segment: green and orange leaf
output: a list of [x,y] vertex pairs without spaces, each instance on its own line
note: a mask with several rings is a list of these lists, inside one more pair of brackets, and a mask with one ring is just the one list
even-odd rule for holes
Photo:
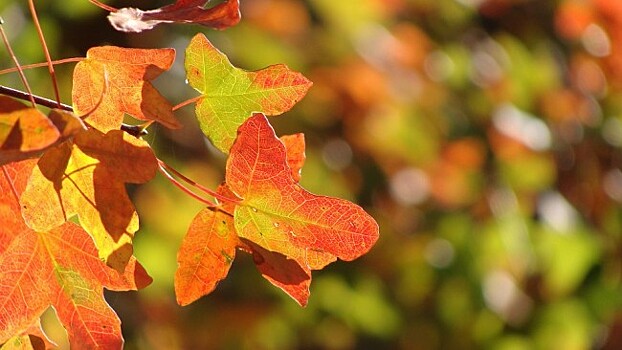
[[145,141],[135,138],[119,130],[110,131],[105,135],[94,129],[77,134],[71,144],[66,142],[49,150],[41,157],[32,173],[27,187],[21,197],[22,214],[29,227],[40,232],[46,232],[61,225],[74,215],[78,215],[81,225],[92,236],[99,251],[99,255],[110,266],[121,272],[132,255],[132,239],[138,228],[138,219],[135,209],[126,192],[125,183],[145,183],[155,176],[157,168],[157,162],[152,150]]
[[299,135],[282,138],[288,146],[278,139],[264,115],[256,113],[239,128],[238,137],[231,150],[226,169],[226,188],[219,188],[219,194],[235,200],[218,208],[207,208],[195,218],[178,254],[179,268],[176,277],[176,291],[179,304],[185,305],[212,291],[228,272],[236,247],[252,254],[256,265],[263,277],[287,293],[302,306],[307,305],[312,270],[319,270],[337,259],[352,260],[366,253],[378,239],[378,227],[375,221],[357,205],[340,199],[314,195],[301,188],[298,184],[300,169],[304,161],[304,139]]
[[[120,320],[103,298],[103,288],[114,290],[135,290],[146,287],[152,280],[133,257],[121,273],[108,267],[99,259],[96,247],[88,233],[74,223],[66,223],[61,226],[46,232],[38,232],[26,227],[18,219],[2,228],[12,239],[4,248],[0,260],[0,344],[17,335],[24,334],[39,318],[42,313],[50,306],[54,307],[59,319],[68,333],[70,344],[75,348],[96,348],[121,349],[123,342],[120,327]],[[22,180],[15,174],[21,174],[29,164],[7,164],[0,179],[2,189],[10,188],[11,196],[0,196],[0,207],[4,211],[10,210],[15,217],[20,217],[17,196],[23,187]]]
[[289,110],[301,99],[305,96],[312,83],[301,74],[290,70],[287,66],[281,64],[268,67],[256,72],[250,72],[234,67],[226,56],[212,45],[203,34],[198,34],[192,40],[186,50],[186,59],[185,64],[188,81],[190,85],[202,94],[196,105],[196,114],[203,132],[219,150],[228,153],[235,139],[238,127],[255,112],[261,112],[267,115],[279,115]]
[[73,77],[72,101],[75,113],[79,115],[88,115],[84,122],[103,132],[119,129],[126,113],[137,119],[147,121],[156,121],[169,128],[178,128],[182,126],[174,117],[171,104],[156,90],[151,81],[170,68],[175,58],[175,51],[171,49],[133,49],[109,46],[91,48],[87,53],[87,58],[76,65]]
[[[232,148],[226,169],[226,181],[231,191],[243,200],[235,209],[235,227],[239,236],[253,242],[270,251],[278,252],[287,256],[302,248],[309,252],[327,253],[343,260],[353,260],[367,252],[378,238],[378,227],[374,219],[358,206],[345,200],[314,195],[303,189],[292,177],[283,143],[279,141],[264,115],[256,114],[240,128],[236,142]],[[316,264],[325,265],[324,257],[318,259],[315,253],[311,255],[296,257],[304,260],[299,262],[314,269]]]

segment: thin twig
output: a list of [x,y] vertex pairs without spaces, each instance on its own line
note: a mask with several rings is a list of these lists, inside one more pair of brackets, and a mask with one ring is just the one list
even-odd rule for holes
[[15,55],[9,42],[3,27],[4,21],[0,16],[0,34],[5,45],[12,59],[18,70],[21,79],[29,95],[28,99],[32,102],[33,108],[36,108],[36,104],[33,96],[32,91],[28,83],[24,73]]
[[[79,62],[85,59],[84,57],[71,57],[73,58],[68,58],[57,60],[52,61],[52,64],[55,65],[74,62]],[[23,70],[35,68],[46,67],[48,66],[48,62],[45,62],[41,63],[37,63],[33,64],[23,65],[21,67]],[[0,70],[0,75],[11,73],[20,71],[16,68],[10,68],[6,69]]]
[[36,11],[33,0],[29,0],[29,7],[33,21],[38,33],[39,39],[43,49],[46,59],[50,76],[52,80],[53,87],[56,99],[57,105],[60,108],[61,104],[60,94],[58,86],[55,72],[51,57],[42,31]]
[[159,165],[159,171],[170,181],[177,187],[190,196],[207,205],[210,207],[217,207],[217,205],[211,201],[200,196],[196,194],[190,190],[178,181],[171,175],[170,175],[164,167],[160,164]]
[[89,0],[91,3],[107,11],[112,12],[117,12],[118,10],[118,9],[102,3],[96,0]]
[[222,195],[194,181],[185,176],[181,173],[159,159],[158,160],[159,165],[172,173],[177,176],[185,182],[197,188],[203,192],[211,196],[224,202],[233,203],[239,203],[240,201],[236,199],[232,199],[228,197]]
[[204,96],[197,96],[182,102],[172,108],[172,111],[175,111],[185,106],[195,102]]

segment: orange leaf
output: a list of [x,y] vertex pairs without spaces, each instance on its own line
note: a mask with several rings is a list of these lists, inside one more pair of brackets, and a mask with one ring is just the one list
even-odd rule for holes
[[49,118],[35,108],[29,107],[7,96],[0,95],[0,165],[37,156],[48,147],[59,143],[85,128],[82,122],[70,112],[55,109],[51,111]]
[[197,215],[192,222],[178,252],[177,259],[179,267],[175,275],[175,289],[177,300],[180,305],[186,305],[211,292],[216,286],[219,281],[225,278],[235,257],[236,248],[239,242],[234,230],[232,221],[229,215],[217,210],[206,208]]
[[344,260],[353,260],[367,252],[378,238],[378,225],[362,208],[346,200],[314,195],[301,188],[293,179],[287,161],[284,145],[279,140],[264,115],[256,114],[241,126],[226,167],[226,180],[229,187],[243,201],[235,209],[235,227],[240,237],[250,240],[268,250],[278,252],[288,256],[292,248],[301,248],[328,253]]
[[175,49],[131,49],[109,46],[90,48],[87,53],[87,59],[78,63],[74,69],[72,97],[74,110],[79,115],[89,115],[84,121],[102,132],[106,132],[120,127],[125,113],[141,120],[158,122],[169,128],[177,128],[182,127],[174,116],[172,110],[172,106],[154,87],[150,82],[162,73],[170,68],[175,58]]
[[93,238],[99,250],[100,257],[106,261],[108,265],[119,271],[123,270],[132,253],[131,241],[138,228],[138,217],[125,189],[125,183],[143,183],[149,181],[156,174],[157,162],[152,150],[145,141],[133,137],[119,130],[110,131],[105,135],[94,129],[90,129],[75,136],[73,144],[64,143],[47,151],[39,161],[21,198],[22,214],[29,227],[40,232],[45,232],[62,224],[73,215],[77,214],[83,227]]
[[151,29],[161,23],[194,23],[218,29],[223,29],[235,25],[240,21],[239,0],[228,0],[211,8],[205,9],[202,7],[210,0],[178,0],[173,4],[169,5],[153,10],[145,11],[134,8],[123,8],[111,13],[108,18],[113,27],[119,31],[128,32],[139,32]]
[[[220,209],[234,214],[233,219],[224,213],[207,209],[201,212],[195,219],[178,255],[179,267],[176,288],[179,303],[184,305],[213,290],[217,282],[226,276],[232,259],[235,246],[251,253],[262,276],[288,294],[302,306],[307,304],[312,270],[321,269],[338,258],[352,260],[364,254],[373,246],[378,236],[378,227],[375,221],[359,207],[352,203],[339,199],[313,195],[299,186],[297,176],[304,160],[304,140],[301,134],[284,138],[288,148],[276,137],[264,114],[255,114],[239,128],[238,137],[231,150],[226,171],[227,188],[220,188],[218,192],[226,197],[242,199],[240,204],[227,203]],[[242,239],[237,241],[234,232]]]
[[[37,232],[19,225],[12,225],[8,230],[13,238],[0,257],[0,317],[0,344],[27,330],[50,305],[54,307],[61,322],[68,332],[70,343],[75,348],[100,348],[120,349],[123,343],[119,319],[103,298],[103,287],[113,290],[134,290],[142,288],[151,283],[151,279],[133,257],[121,273],[108,267],[99,259],[96,248],[88,234],[78,226],[72,223],[66,223],[61,226],[47,232]],[[0,176],[0,187],[19,190],[19,179],[12,175],[21,173],[23,164],[5,166],[7,176]],[[13,216],[20,217],[16,199],[4,195],[0,199],[0,208],[13,208]]]

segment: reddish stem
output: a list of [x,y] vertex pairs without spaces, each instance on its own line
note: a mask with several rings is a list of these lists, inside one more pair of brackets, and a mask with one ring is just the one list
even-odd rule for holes
[[[68,58],[57,60],[51,61],[53,65],[63,64],[64,63],[77,62],[81,61],[85,59],[84,57],[71,57],[73,58]],[[21,66],[22,70],[49,66],[48,65],[48,62],[38,63],[33,64],[23,65]],[[6,69],[0,70],[0,75],[10,73],[16,72],[20,71],[16,68],[10,68]]]
[[207,194],[211,196],[224,202],[234,203],[240,203],[239,199],[232,199],[228,197],[222,195],[194,181],[185,176],[181,173],[162,161],[158,159],[159,165],[174,174],[185,182],[197,188]]
[[102,3],[96,0],[89,0],[89,2],[109,12],[117,12],[118,10],[118,9]]
[[0,166],[1,169],[2,167],[2,170],[6,179],[10,186],[11,190],[15,197],[17,202],[19,203],[19,196],[16,189],[15,190],[14,184],[8,172],[4,166]]
[[24,73],[15,55],[9,42],[3,27],[4,22],[2,18],[0,18],[0,34],[5,45],[19,73],[21,79],[29,95],[29,98],[34,108],[36,108],[36,104],[33,95],[32,91],[28,83]]
[[178,181],[171,175],[167,172],[167,170],[161,165],[163,164],[159,164],[159,171],[170,181],[177,187],[190,196],[207,205],[210,207],[217,207],[217,205],[209,200],[202,197],[196,194],[190,190]]
[[54,67],[43,33],[36,11],[33,0],[29,0],[29,7],[34,24],[37,30],[38,36],[44,52],[46,59],[50,76],[52,80],[53,87],[58,107],[61,107],[61,102],[59,90],[55,73]]
[[195,102],[204,96],[197,96],[182,102],[172,108],[173,111],[175,111],[185,106]]

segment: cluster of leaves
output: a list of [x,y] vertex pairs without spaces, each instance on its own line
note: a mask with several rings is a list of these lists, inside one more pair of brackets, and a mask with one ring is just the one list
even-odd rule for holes
[[[158,159],[149,144],[122,124],[125,114],[150,124],[156,122],[170,129],[180,128],[172,106],[150,82],[172,66],[175,55],[174,49],[138,49],[109,46],[93,47],[74,69],[71,112],[60,104],[47,115],[10,97],[0,97],[0,344],[17,349],[26,343],[49,344],[38,325],[41,313],[52,305],[68,334],[71,346],[78,348],[121,348],[123,341],[118,317],[103,299],[103,287],[112,290],[138,290],[152,281],[133,255],[132,240],[139,227],[138,216],[124,186],[149,182],[159,170],[187,192],[208,205],[194,218],[179,251],[175,287],[178,303],[185,306],[212,291],[227,274],[238,248],[251,254],[262,276],[304,306],[308,301],[312,270],[319,270],[337,259],[353,260],[368,252],[378,238],[378,225],[363,209],[349,201],[311,194],[298,184],[306,155],[303,134],[277,137],[266,116],[285,113],[305,95],[312,82],[283,65],[276,65],[252,73],[237,68],[200,33],[187,46],[185,64],[188,83],[201,94],[186,103],[196,102],[196,115],[204,133],[227,157],[225,181],[215,192],[194,183]],[[239,1],[229,1],[205,10],[205,1],[180,0],[156,10],[112,9],[109,18],[115,29],[138,32],[164,22],[197,23],[221,29],[239,22]],[[216,199],[214,203],[184,187],[176,178],[180,178]]]

